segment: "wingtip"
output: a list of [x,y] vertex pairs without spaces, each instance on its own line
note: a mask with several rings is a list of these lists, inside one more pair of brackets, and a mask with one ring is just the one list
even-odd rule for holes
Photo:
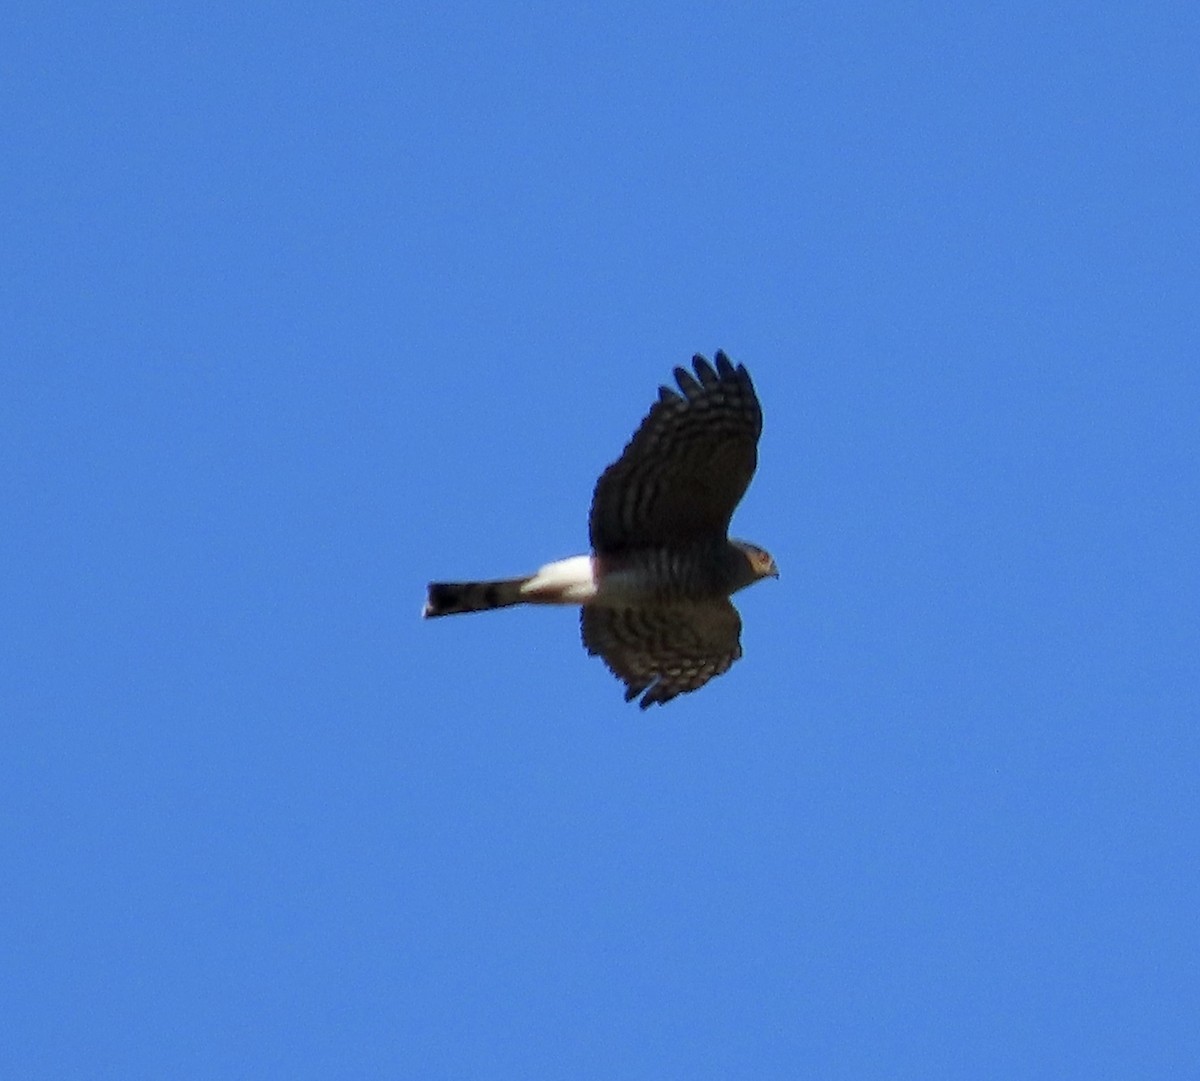
[[[702,392],[702,382],[697,382],[696,378],[682,366],[676,366],[673,373],[680,389],[686,398],[694,398]],[[698,365],[696,370],[703,382],[702,369]]]

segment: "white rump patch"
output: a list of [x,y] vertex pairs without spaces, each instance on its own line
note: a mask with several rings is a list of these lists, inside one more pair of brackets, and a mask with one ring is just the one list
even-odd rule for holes
[[521,595],[533,603],[583,604],[595,597],[597,588],[592,557],[587,554],[549,563],[542,567],[521,586]]

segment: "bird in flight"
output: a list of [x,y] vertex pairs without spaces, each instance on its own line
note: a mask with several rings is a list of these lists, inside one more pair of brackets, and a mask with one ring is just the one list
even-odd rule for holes
[[549,563],[530,576],[487,581],[430,583],[422,615],[428,618],[527,604],[580,605],[582,642],[589,655],[599,656],[626,688],[625,701],[639,697],[642,710],[697,689],[728,670],[741,655],[741,619],[729,596],[761,579],[779,576],[773,557],[759,546],[727,537],[731,516],[752,479],[763,416],[749,373],[718,350],[714,365],[701,355],[693,357],[694,375],[681,367],[673,369],[678,390],[665,386],[619,458],[602,473],[595,487],[589,521],[591,553]]

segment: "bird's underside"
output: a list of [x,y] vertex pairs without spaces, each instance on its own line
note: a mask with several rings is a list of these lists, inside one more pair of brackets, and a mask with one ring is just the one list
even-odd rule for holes
[[778,576],[773,559],[761,548],[726,537],[730,519],[753,475],[762,414],[748,373],[718,351],[715,368],[697,354],[693,362],[695,377],[681,367],[674,370],[679,392],[665,387],[619,459],[605,470],[596,485],[589,522],[592,553],[548,564],[531,576],[487,581],[430,583],[423,615],[428,618],[526,604],[580,604],[582,644],[625,684],[627,702],[639,696],[642,709],[697,689],[726,671],[741,655],[741,621],[729,595],[766,576]]

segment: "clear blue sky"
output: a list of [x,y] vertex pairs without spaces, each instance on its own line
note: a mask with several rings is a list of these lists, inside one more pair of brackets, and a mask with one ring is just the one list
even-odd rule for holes
[[[6,526],[0,534],[0,1011],[3,1078],[826,1079],[1176,1079],[1200,1076],[1200,134],[1200,13],[1178,4],[16,5],[4,18],[0,440]],[[760,468],[734,529],[775,553],[783,575],[742,595],[745,659],[702,692],[641,715],[580,645],[572,610],[521,610],[424,624],[417,616],[429,578],[514,574],[583,550],[593,479],[619,451],[675,364],[720,347],[751,369],[765,408]]]

